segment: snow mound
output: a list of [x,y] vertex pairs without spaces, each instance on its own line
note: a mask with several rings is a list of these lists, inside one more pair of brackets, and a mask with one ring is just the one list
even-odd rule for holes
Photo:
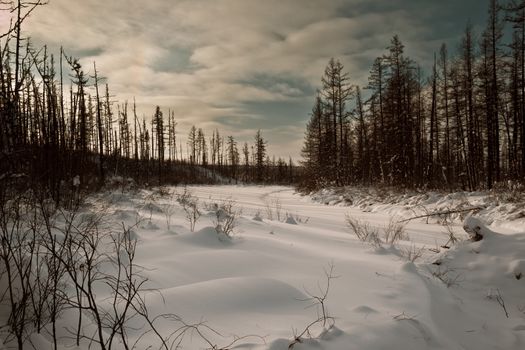
[[120,209],[116,209],[113,213],[112,215],[117,219],[121,220],[125,220],[136,219],[138,216],[139,218],[139,214],[136,210]]
[[212,248],[216,248],[228,246],[232,244],[234,241],[223,234],[219,234],[215,228],[210,226],[211,227],[205,227],[195,232],[187,234],[181,237],[180,236],[180,241],[191,245],[202,247]]
[[308,298],[304,293],[287,283],[271,278],[247,277],[233,277],[227,278],[215,279],[162,290],[163,297],[166,301],[167,306],[172,306],[180,315],[188,314],[204,316],[222,314],[230,314],[233,309],[237,313],[260,313],[285,314],[289,311],[294,309],[297,300]]
[[[427,266],[433,275],[453,289],[455,297],[460,298],[462,302],[457,306],[461,312],[457,317],[456,321],[465,324],[466,320],[472,324],[473,333],[480,334],[477,325],[483,324],[486,329],[484,348],[499,347],[513,349],[523,348],[525,342],[525,338],[522,331],[523,325],[523,315],[522,310],[525,292],[525,284],[521,278],[525,270],[525,232],[512,234],[502,234],[489,229],[480,219],[471,217],[465,221],[465,228],[472,235],[477,235],[482,239],[475,241],[465,241],[444,255],[433,265]],[[478,343],[481,339],[470,340],[471,345]]]
[[517,259],[510,262],[509,265],[508,273],[507,274],[512,276],[519,280],[522,278],[525,273],[525,259]]
[[139,225],[140,228],[146,230],[159,230],[159,226],[154,222],[149,220]]
[[164,211],[160,206],[154,203],[146,203],[142,208],[142,210],[153,213],[163,213]]
[[481,240],[491,234],[493,232],[489,230],[484,222],[479,218],[472,216],[468,216],[465,220],[463,225],[463,229],[468,233],[470,240],[477,241]]
[[359,313],[366,314],[377,313],[378,311],[371,307],[365,305],[361,305],[353,309],[354,312]]

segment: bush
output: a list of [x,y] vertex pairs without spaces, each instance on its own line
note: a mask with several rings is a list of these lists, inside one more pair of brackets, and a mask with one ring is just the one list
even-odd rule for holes
[[185,186],[182,193],[178,195],[177,200],[179,204],[181,204],[186,214],[186,217],[190,225],[190,231],[194,233],[196,223],[200,217],[201,213],[198,207],[198,198],[193,196],[191,192]]
[[364,242],[368,242],[375,246],[379,246],[382,243],[380,238],[378,229],[372,227],[369,223],[356,219],[352,218],[351,216],[347,214],[346,219],[347,226],[351,229],[359,240]]
[[213,223],[218,234],[223,234],[230,238],[233,234],[233,232],[237,224],[237,218],[241,215],[242,211],[236,207],[234,200],[228,200],[218,204],[214,204],[215,214]]
[[384,228],[384,239],[385,243],[391,244],[395,244],[398,240],[408,240],[408,236],[405,231],[406,223],[401,223],[397,221],[393,218],[391,218],[388,224]]
[[397,222],[393,217],[386,226],[382,229],[383,237],[381,237],[380,229],[373,227],[367,222],[352,218],[349,214],[346,214],[346,223],[360,241],[371,243],[374,246],[379,246],[384,243],[389,244],[394,244],[400,240],[408,240],[408,236],[405,231],[405,224]]

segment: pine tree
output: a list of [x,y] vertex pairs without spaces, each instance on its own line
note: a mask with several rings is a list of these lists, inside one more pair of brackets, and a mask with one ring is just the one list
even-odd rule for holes
[[521,0],[511,0],[506,9],[508,14],[507,19],[513,26],[514,32],[512,45],[511,45],[513,61],[512,66],[512,92],[513,126],[512,142],[514,146],[515,177],[519,178],[518,173],[520,173],[521,178],[525,177],[525,1]]
[[497,0],[490,0],[489,7],[489,18],[487,28],[483,36],[483,42],[486,64],[486,80],[488,91],[486,104],[487,108],[486,115],[487,131],[487,152],[488,156],[487,161],[487,187],[491,188],[494,182],[500,182],[500,121],[499,114],[500,104],[498,72],[499,59],[499,43],[503,35],[502,28],[502,24],[499,19],[499,13],[500,7]]
[[251,178],[250,173],[249,149],[248,144],[246,141],[243,146],[243,150],[242,150],[244,158],[244,181],[248,181]]
[[302,156],[304,160],[302,164],[305,170],[304,184],[316,186],[326,180],[327,173],[326,171],[328,155],[325,152],[327,147],[326,146],[329,141],[324,138],[324,133],[322,120],[324,115],[323,102],[320,93],[318,92],[316,97],[316,101],[311,113],[311,117],[306,127],[306,131],[304,145],[302,149]]
[[329,143],[326,145],[327,151],[326,156],[330,158],[329,165],[330,171],[334,176],[334,181],[338,184],[343,184],[344,180],[344,174],[350,167],[348,154],[349,150],[345,147],[347,144],[344,135],[344,130],[346,126],[348,115],[346,109],[346,105],[352,94],[352,88],[349,82],[349,75],[343,71],[344,67],[339,60],[331,58],[325,70],[322,80],[322,94],[324,98],[326,113],[330,117],[327,124],[328,129],[326,133],[330,135]]
[[234,140],[233,136],[228,136],[227,141],[227,145],[228,161],[230,165],[231,171],[231,177],[236,180],[237,180],[238,172],[239,158],[239,154],[237,146],[237,142]]
[[260,128],[255,135],[255,142],[254,146],[255,152],[255,160],[256,180],[261,183],[265,178],[265,168],[266,148],[267,142],[263,139],[262,134]]
[[165,143],[164,140],[164,125],[163,114],[158,105],[153,118],[153,124],[155,127],[155,132],[157,152],[158,176],[159,184],[163,183],[162,182],[162,168],[164,160]]
[[383,168],[384,168],[386,151],[386,140],[384,110],[384,81],[385,69],[382,56],[375,59],[368,79],[368,84],[367,89],[371,89],[372,95],[370,101],[373,107],[372,109],[374,122],[377,129],[382,131],[375,133],[376,137],[373,142],[377,145],[378,163],[380,171],[382,182],[385,182]]
[[189,148],[190,156],[190,163],[191,165],[195,165],[197,161],[197,147],[198,149],[197,141],[198,143],[197,134],[197,130],[194,124],[192,126],[188,135],[188,139],[187,144]]

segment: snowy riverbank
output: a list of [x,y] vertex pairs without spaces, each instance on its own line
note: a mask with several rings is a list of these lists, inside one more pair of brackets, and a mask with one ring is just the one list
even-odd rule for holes
[[[494,225],[481,227],[486,238],[478,242],[462,241],[448,249],[439,248],[447,242],[447,230],[434,219],[411,220],[405,227],[407,237],[394,245],[375,246],[359,241],[346,225],[345,214],[376,227],[385,227],[392,216],[404,218],[446,208],[465,197],[426,195],[381,201],[353,196],[351,206],[340,205],[346,200],[336,193],[301,197],[288,187],[229,186],[197,186],[188,188],[202,214],[195,224],[195,232],[191,232],[186,212],[178,200],[183,188],[171,188],[162,195],[148,190],[133,192],[107,192],[93,197],[82,211],[87,214],[103,210],[106,224],[114,228],[124,224],[138,241],[136,262],[144,267],[143,274],[149,279],[148,286],[160,291],[146,295],[150,315],[175,314],[191,325],[204,322],[219,333],[202,326],[202,331],[210,342],[220,348],[245,335],[257,335],[238,340],[236,349],[256,349],[287,350],[292,343],[295,349],[522,349],[525,345],[525,277],[525,227],[522,219],[510,220],[511,215],[518,215],[519,209],[506,210],[498,217],[498,209],[488,206],[479,212]],[[226,199],[239,211],[231,239],[216,233],[216,210]],[[138,322],[126,331],[132,343],[138,339],[137,348],[160,347],[159,341],[152,332],[142,336],[142,325]],[[74,314],[68,311],[59,326],[62,349],[69,349],[74,342],[65,328],[74,324]],[[212,346],[194,332],[181,339],[184,349],[206,349]],[[156,327],[166,338],[182,324],[171,319],[156,319]],[[312,297],[321,297],[328,291],[323,303],[330,318],[325,325],[320,322],[301,333],[323,313]],[[49,335],[32,336],[37,349],[51,348]],[[473,194],[465,196],[471,206],[487,203],[483,197]],[[414,262],[407,261],[407,251],[423,251],[422,257]],[[466,238],[461,222],[455,221],[450,224],[462,239]],[[327,271],[333,268],[330,286],[326,291]],[[102,304],[106,298],[103,287],[97,295]],[[88,349],[89,343],[85,340],[79,349]]]

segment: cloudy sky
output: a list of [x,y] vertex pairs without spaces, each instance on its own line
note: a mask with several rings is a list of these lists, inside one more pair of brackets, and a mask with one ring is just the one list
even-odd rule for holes
[[[446,42],[454,52],[468,19],[476,27],[484,26],[487,0],[193,0],[49,0],[49,4],[39,9],[27,22],[26,31],[37,45],[45,43],[56,53],[62,44],[67,53],[80,58],[86,70],[90,72],[94,60],[100,73],[107,78],[111,91],[120,102],[136,98],[140,113],[150,117],[156,105],[160,105],[166,113],[169,107],[174,111],[179,124],[179,134],[184,139],[192,123],[210,133],[216,127],[225,135],[232,134],[240,141],[251,141],[256,130],[261,129],[270,146],[270,152],[278,156],[299,158],[305,125],[324,68],[330,57],[337,57],[343,62],[354,83],[365,85],[370,66],[374,58],[384,53],[393,34],[399,34],[406,48],[407,54],[426,67],[442,42]],[[0,21],[7,22],[5,14],[0,14]]]

